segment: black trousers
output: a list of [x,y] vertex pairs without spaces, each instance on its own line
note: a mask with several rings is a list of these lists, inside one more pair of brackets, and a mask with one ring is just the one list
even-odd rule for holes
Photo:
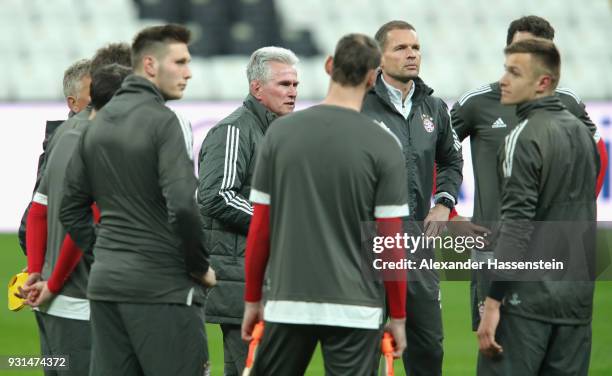
[[90,376],[115,375],[144,375],[148,376],[185,375],[202,376],[208,367],[208,353],[204,325],[203,308],[197,305],[189,306],[178,304],[139,304],[106,302],[90,300],[92,337],[92,360]]
[[486,357],[479,353],[478,357],[477,374],[484,376],[510,375],[533,376],[588,376],[591,348],[591,325],[559,325],[533,320],[502,312],[496,335],[496,341],[503,347],[503,353],[493,359]]
[[90,320],[78,320],[59,317],[36,311],[35,314],[38,326],[41,346],[41,355],[53,357],[60,356],[68,356],[68,369],[50,369],[44,371],[45,376],[75,376],[86,375],[89,373],[91,349],[91,343]]
[[242,340],[241,335],[241,325],[233,324],[220,324],[223,336],[224,371],[224,376],[241,376],[246,363],[246,359],[248,354],[248,343]]
[[373,349],[380,346],[383,331],[378,329],[374,330],[315,325],[286,324],[266,322],[263,337],[250,376],[262,376],[281,375],[286,376],[303,375],[306,370],[318,342],[320,341],[325,367],[325,374],[329,376],[349,376],[371,375],[371,367],[377,354]]

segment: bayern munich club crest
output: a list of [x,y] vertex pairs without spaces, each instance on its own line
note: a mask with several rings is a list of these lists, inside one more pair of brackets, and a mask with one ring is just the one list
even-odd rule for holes
[[431,116],[424,114],[421,115],[421,116],[425,130],[429,133],[433,132],[435,128],[435,124],[433,123],[433,119]]

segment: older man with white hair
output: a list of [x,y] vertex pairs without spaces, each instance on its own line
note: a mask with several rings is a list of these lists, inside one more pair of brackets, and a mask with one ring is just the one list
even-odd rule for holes
[[249,345],[241,340],[241,325],[244,308],[244,260],[247,234],[253,212],[252,204],[248,201],[257,148],[271,122],[277,117],[290,113],[294,110],[297,93],[298,81],[296,67],[298,59],[290,50],[277,47],[262,47],[252,54],[246,70],[249,87],[249,93],[243,104],[209,131],[202,145],[199,157],[199,177],[198,200],[206,234],[206,248],[210,254],[210,263],[217,272],[218,284],[208,295],[206,307],[206,322],[220,324],[223,334],[225,367],[224,375],[240,375],[245,365]]

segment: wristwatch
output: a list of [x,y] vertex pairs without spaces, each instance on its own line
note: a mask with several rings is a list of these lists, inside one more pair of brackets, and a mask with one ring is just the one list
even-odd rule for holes
[[439,197],[439,198],[435,200],[435,204],[440,204],[446,207],[451,210],[454,208],[454,202],[450,199],[446,197]]

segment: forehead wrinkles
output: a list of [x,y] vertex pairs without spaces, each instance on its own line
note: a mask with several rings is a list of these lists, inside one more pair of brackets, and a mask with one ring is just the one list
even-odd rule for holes
[[274,65],[268,65],[268,81],[273,81],[286,80],[297,81],[297,73],[296,69],[292,66],[284,64]]

